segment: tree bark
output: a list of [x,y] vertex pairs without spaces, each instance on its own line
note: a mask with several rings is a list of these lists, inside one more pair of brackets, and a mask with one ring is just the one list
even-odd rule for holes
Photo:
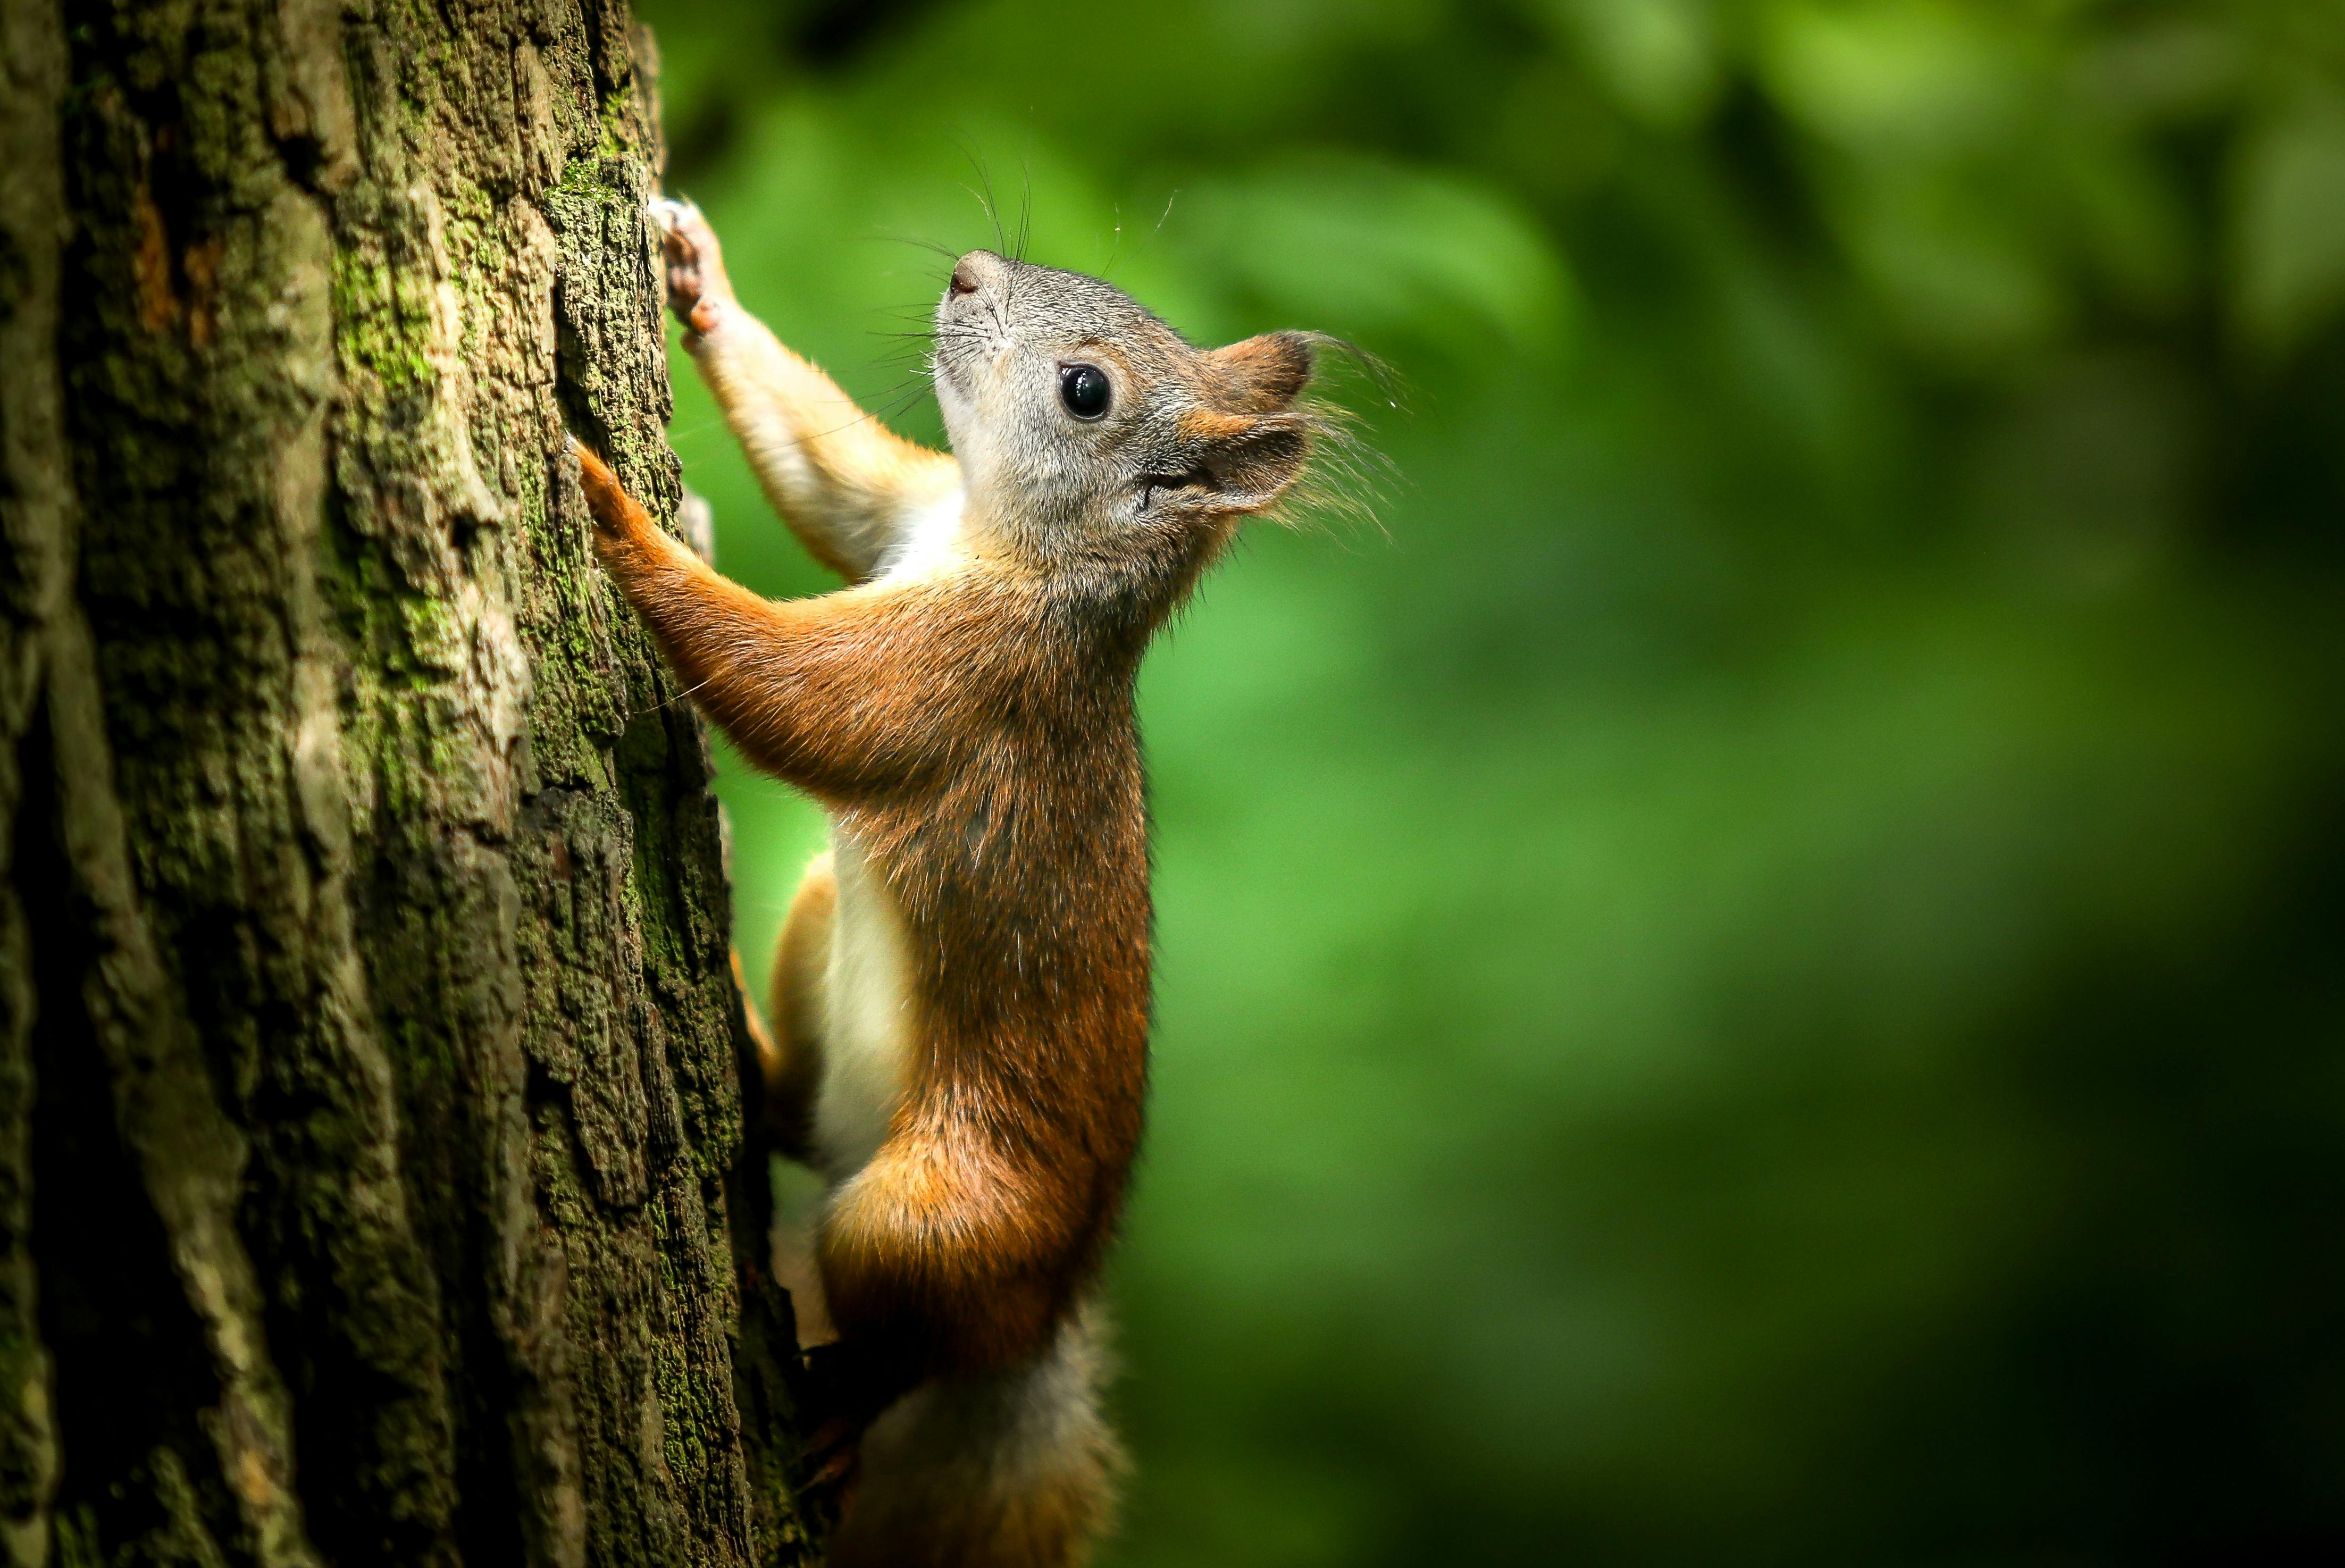
[[704,733],[594,565],[564,428],[611,453],[636,494],[665,513],[678,501],[648,197],[659,157],[650,48],[620,5],[556,0],[0,0],[0,1547],[5,1564],[793,1564],[810,1550],[789,1492],[795,1360],[787,1305],[765,1270],[766,1168],[744,1139],[743,1017],[728,972],[729,899]]

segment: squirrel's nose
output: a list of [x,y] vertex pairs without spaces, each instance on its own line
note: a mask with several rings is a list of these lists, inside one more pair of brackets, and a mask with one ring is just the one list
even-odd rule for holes
[[949,295],[956,298],[975,293],[998,276],[1005,265],[1000,258],[985,251],[972,251],[959,258],[950,278]]

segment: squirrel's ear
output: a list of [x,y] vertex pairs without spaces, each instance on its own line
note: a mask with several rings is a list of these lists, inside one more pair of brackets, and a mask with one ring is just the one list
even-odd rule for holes
[[1275,503],[1303,473],[1310,454],[1311,425],[1308,417],[1297,414],[1226,415],[1197,411],[1182,422],[1194,454],[1193,475],[1203,481],[1193,503],[1217,513],[1257,512]]
[[1240,412],[1266,413],[1288,408],[1310,379],[1315,362],[1311,338],[1300,332],[1278,331],[1258,336],[1204,354],[1208,376],[1218,405]]

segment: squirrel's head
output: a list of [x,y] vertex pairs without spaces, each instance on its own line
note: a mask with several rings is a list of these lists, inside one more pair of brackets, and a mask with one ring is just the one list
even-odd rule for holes
[[1036,562],[1122,581],[1159,580],[1177,593],[1244,517],[1272,509],[1296,486],[1325,429],[1321,417],[1298,400],[1314,370],[1314,338],[1299,332],[1274,332],[1214,350],[1200,350],[1127,295],[1100,279],[975,250],[959,259],[936,314],[936,391],[976,519]]

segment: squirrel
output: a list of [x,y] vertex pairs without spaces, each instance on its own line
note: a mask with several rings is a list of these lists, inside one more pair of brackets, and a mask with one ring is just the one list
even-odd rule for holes
[[1319,337],[1284,330],[1203,351],[1109,283],[980,249],[958,258],[935,313],[930,369],[951,452],[928,450],[888,431],[737,303],[708,223],[690,204],[656,201],[670,301],[688,349],[782,519],[847,587],[811,598],[769,602],[722,577],[656,525],[594,451],[573,440],[600,558],[698,707],[755,766],[811,794],[829,814],[832,848],[806,873],[778,944],[759,1049],[770,1137],[827,1179],[813,1248],[835,1342],[807,1352],[834,1479],[852,1473],[829,1552],[834,1567],[1050,1568],[1083,1562],[1108,1522],[1124,1460],[1098,1407],[1106,1364],[1095,1286],[1141,1138],[1151,1011],[1150,824],[1133,686],[1145,648],[1247,519],[1290,499],[1333,428],[1305,393]]

